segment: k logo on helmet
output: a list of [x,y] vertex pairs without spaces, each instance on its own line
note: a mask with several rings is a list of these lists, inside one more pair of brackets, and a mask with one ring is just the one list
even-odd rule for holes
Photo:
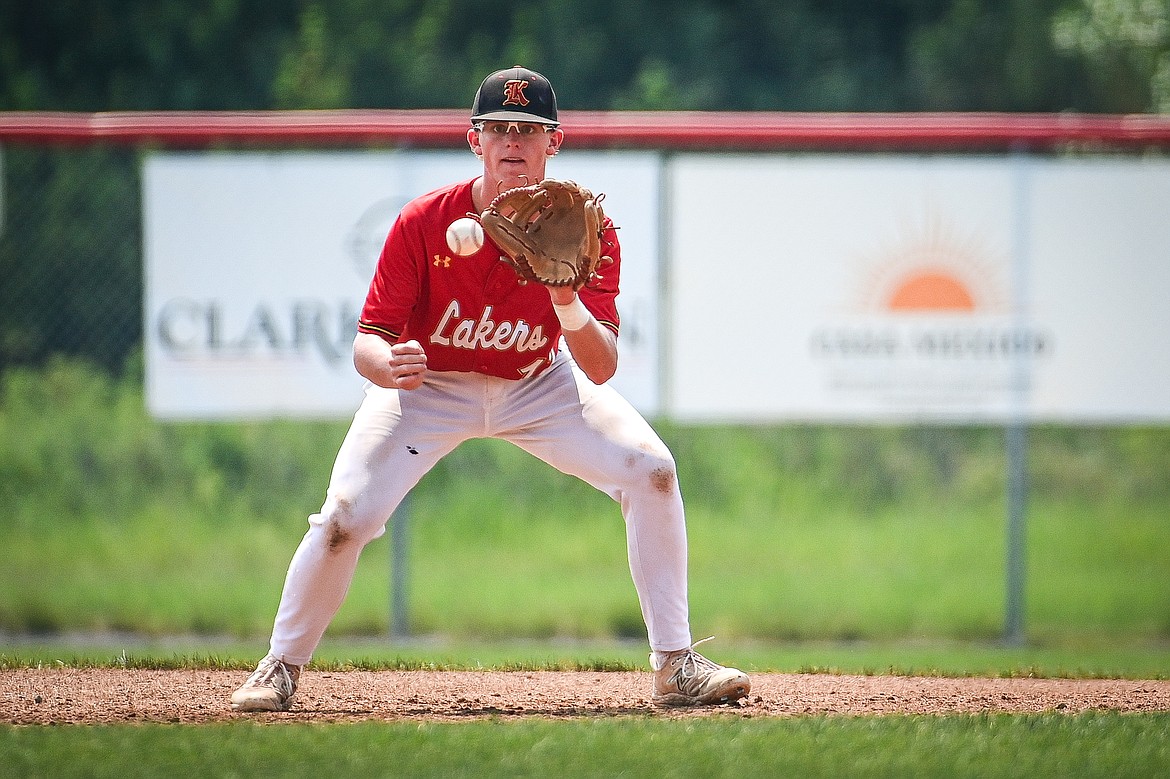
[[504,106],[512,105],[527,106],[530,102],[525,94],[525,90],[530,83],[526,80],[521,80],[515,79],[507,81],[504,85],[504,98],[502,104]]

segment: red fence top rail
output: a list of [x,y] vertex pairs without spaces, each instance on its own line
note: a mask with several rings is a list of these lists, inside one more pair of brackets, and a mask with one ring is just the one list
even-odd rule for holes
[[[565,111],[560,115],[574,148],[649,148],[669,150],[725,149],[736,150],[825,149],[1002,149],[1018,147],[1048,149],[1072,146],[1170,147],[1170,115],[1143,115],[962,113],[858,113]],[[117,112],[95,113],[0,112],[0,143],[82,144],[104,142],[186,148],[242,144],[270,146],[295,145],[462,147],[468,124],[467,111],[460,109],[432,110],[362,110],[238,112]]]

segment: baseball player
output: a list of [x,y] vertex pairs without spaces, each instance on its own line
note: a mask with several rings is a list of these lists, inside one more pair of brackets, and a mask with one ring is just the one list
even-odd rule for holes
[[613,259],[596,282],[580,288],[525,283],[490,239],[474,254],[459,257],[448,246],[445,233],[454,220],[483,210],[502,191],[540,181],[563,142],[554,91],[545,76],[518,66],[489,74],[474,97],[468,143],[483,165],[479,176],[428,193],[405,205],[388,235],[365,301],[354,343],[354,364],[367,383],[365,395],[336,457],[325,500],[291,560],[267,654],[247,681],[231,695],[232,709],[244,711],[288,710],[301,673],[345,597],[363,546],[383,534],[389,518],[406,494],[441,458],[469,438],[493,437],[507,440],[566,473],[580,478],[618,501],[627,527],[628,560],[650,644],[654,702],[665,705],[719,704],[739,700],[751,690],[747,674],[717,665],[695,651],[689,626],[684,509],[672,455],[647,422],[607,383],[617,368],[619,319],[615,301],[619,288],[620,250],[616,232],[607,217],[603,234],[604,252]]

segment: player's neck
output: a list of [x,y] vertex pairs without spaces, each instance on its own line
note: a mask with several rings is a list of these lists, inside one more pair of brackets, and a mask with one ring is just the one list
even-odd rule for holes
[[517,185],[508,183],[506,179],[493,178],[485,173],[478,178],[473,185],[472,190],[473,201],[477,212],[481,212],[498,194]]
[[494,194],[489,194],[487,179],[486,175],[482,175],[473,182],[471,191],[474,209],[477,212],[482,212],[494,197]]

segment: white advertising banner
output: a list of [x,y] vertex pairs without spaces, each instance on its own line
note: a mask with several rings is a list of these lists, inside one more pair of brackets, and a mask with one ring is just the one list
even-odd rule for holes
[[[623,250],[622,359],[614,385],[642,411],[687,420],[962,421],[1047,420],[1131,422],[1170,420],[1170,213],[1170,161],[1132,158],[1071,159],[991,156],[741,155],[569,152],[557,156],[549,174],[577,180],[606,195],[604,206],[619,227]],[[405,201],[431,188],[474,175],[478,165],[466,151],[161,153],[146,158],[143,179],[144,210],[146,391],[150,411],[161,418],[338,417],[353,413],[363,386],[349,358],[354,326],[385,234]],[[660,264],[668,271],[667,332],[659,334]],[[669,225],[664,258],[658,226]]]
[[[156,153],[145,159],[143,175],[145,280],[144,311],[147,404],[151,413],[160,418],[338,417],[351,415],[360,401],[363,381],[351,365],[351,347],[357,319],[384,239],[402,204],[438,186],[474,176],[479,167],[469,152],[435,151],[394,152]],[[619,310],[623,320],[622,363],[614,385],[647,414],[658,411],[658,235],[659,159],[650,153],[564,153],[550,167],[550,175],[574,179],[607,196],[603,207],[621,228],[623,274]]]
[[673,158],[668,184],[675,209],[670,215],[671,323],[665,408],[680,420],[909,420],[1002,421],[1013,419],[1127,422],[1170,418],[1170,161],[1132,159],[1067,160],[1020,157],[692,155]]

